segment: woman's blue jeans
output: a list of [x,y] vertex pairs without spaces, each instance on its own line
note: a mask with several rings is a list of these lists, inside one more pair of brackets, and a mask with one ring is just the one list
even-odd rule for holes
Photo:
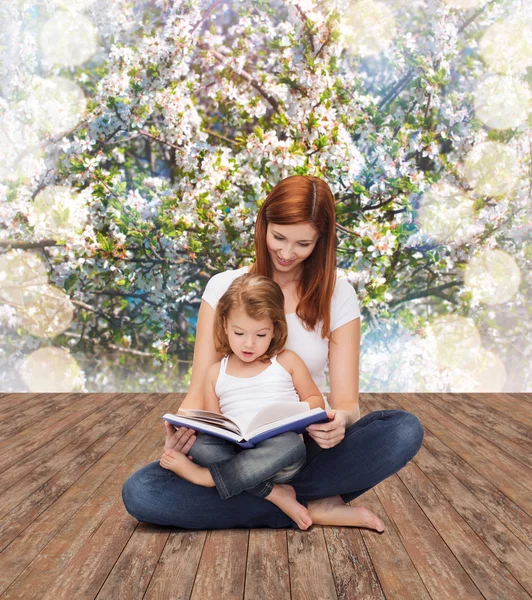
[[205,433],[197,432],[197,438],[188,454],[192,456],[195,463],[208,468],[221,498],[226,499],[244,492],[264,498],[271,493],[274,483],[287,482],[294,478],[303,467],[306,461],[306,450],[305,443],[300,435],[294,432],[287,432],[262,441],[253,448],[244,449],[232,442]]
[[[299,502],[308,507],[308,501],[339,495],[347,502],[359,496],[401,469],[416,455],[422,444],[424,433],[420,420],[413,414],[403,410],[385,410],[369,413],[348,428],[341,443],[330,449],[320,448],[308,435],[304,433],[307,457],[305,465],[290,483],[294,487]],[[157,461],[146,465],[130,476],[123,486],[122,495],[127,512],[140,521],[189,529],[213,529],[269,527],[274,528],[291,527],[298,530],[297,524],[272,503],[265,499],[245,492],[225,500],[221,499],[216,489],[198,486],[182,479],[169,470],[162,468]]]

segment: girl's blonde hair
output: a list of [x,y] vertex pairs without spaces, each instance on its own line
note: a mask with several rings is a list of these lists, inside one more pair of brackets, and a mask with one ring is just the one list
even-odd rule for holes
[[274,327],[274,335],[266,352],[258,360],[264,361],[268,360],[283,350],[286,343],[288,330],[284,309],[284,297],[281,289],[277,283],[268,277],[258,275],[244,274],[234,280],[218,302],[216,307],[214,323],[214,342],[216,351],[224,356],[232,352],[224,326],[232,310],[242,309],[250,318],[260,320],[268,317],[272,320]]

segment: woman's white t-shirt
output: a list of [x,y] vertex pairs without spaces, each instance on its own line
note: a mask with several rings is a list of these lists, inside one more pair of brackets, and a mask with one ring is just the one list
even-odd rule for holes
[[[300,356],[306,364],[315,383],[320,391],[324,391],[326,379],[325,374],[329,351],[329,339],[321,337],[322,324],[320,322],[315,331],[307,331],[295,313],[287,313],[286,317],[288,326],[288,335],[286,348],[292,350]],[[356,292],[346,278],[337,273],[337,278],[331,301],[331,315],[330,319],[332,331],[352,320],[361,317]],[[248,272],[248,266],[234,270],[230,270],[216,274],[208,282],[202,297],[211,307],[215,308],[219,300],[234,279]]]

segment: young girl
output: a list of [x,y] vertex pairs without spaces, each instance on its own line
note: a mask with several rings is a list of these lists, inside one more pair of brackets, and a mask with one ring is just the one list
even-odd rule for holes
[[[214,339],[217,352],[227,355],[208,369],[205,384],[205,409],[235,417],[239,422],[248,423],[259,410],[268,405],[281,401],[307,402],[310,408],[324,407],[324,400],[302,359],[290,350],[283,350],[287,337],[287,325],[284,312],[284,296],[278,284],[268,277],[246,274],[234,280],[220,300],[216,308],[214,328]],[[304,530],[312,524],[307,508],[297,501],[295,491],[287,482],[294,478],[305,463],[306,451],[302,436],[292,432],[287,432],[263,441],[252,449],[243,449],[232,442],[199,432],[188,457],[171,449],[164,451],[159,464],[187,480],[205,487],[216,487],[223,500],[245,491],[264,498],[277,506]]]

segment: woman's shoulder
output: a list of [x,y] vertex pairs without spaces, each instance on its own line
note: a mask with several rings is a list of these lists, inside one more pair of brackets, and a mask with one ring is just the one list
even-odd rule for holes
[[248,267],[246,266],[238,269],[223,271],[212,276],[207,283],[206,287],[202,296],[202,299],[215,308],[218,301],[228,288],[234,279],[248,272]]
[[357,294],[354,288],[351,284],[342,270],[337,270],[336,282],[331,301],[331,331],[352,319],[360,317],[360,312]]

